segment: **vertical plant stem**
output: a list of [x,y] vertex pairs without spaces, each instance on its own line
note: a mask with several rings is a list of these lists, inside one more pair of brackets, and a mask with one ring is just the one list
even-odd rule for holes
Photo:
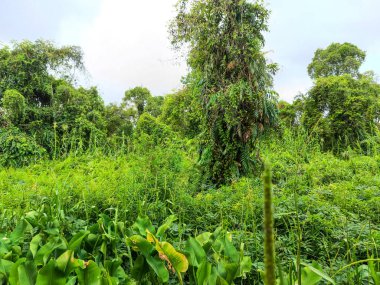
[[[296,223],[297,247],[296,263],[297,285],[302,285],[301,258],[302,233],[300,220],[299,205],[299,200],[298,202],[299,197],[298,188],[294,186],[293,191],[294,205],[296,213],[295,221]],[[296,149],[295,154],[297,164],[296,171],[297,174],[296,179],[297,185],[300,185],[299,174],[301,171],[300,164],[301,166],[302,157],[305,157],[307,154],[307,149],[304,147],[308,145],[304,143],[303,144],[303,140],[298,140],[298,145]],[[299,155],[302,153],[302,156]]]
[[274,234],[274,227],[273,210],[272,195],[271,172],[270,168],[268,164],[265,165],[264,175],[263,180],[264,178],[264,251],[265,273],[264,280],[265,285],[276,285],[275,266],[275,257]]
[[301,285],[301,251],[302,235],[299,217],[298,204],[298,194],[296,188],[294,191],[294,199],[296,212],[296,216],[297,236],[297,255],[296,259],[297,279],[297,284],[300,285]]
[[55,121],[53,125],[54,133],[54,154],[53,152],[54,161],[57,157],[57,134],[56,127],[57,129],[57,124]]

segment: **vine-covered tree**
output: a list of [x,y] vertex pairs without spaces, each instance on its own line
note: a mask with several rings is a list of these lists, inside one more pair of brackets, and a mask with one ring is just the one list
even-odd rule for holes
[[109,137],[114,135],[119,136],[131,136],[133,132],[133,123],[131,119],[135,114],[135,112],[131,112],[131,109],[125,109],[121,106],[114,104],[110,104],[105,107],[105,118],[107,122],[107,133]]
[[250,173],[252,164],[251,156],[261,132],[275,123],[277,116],[277,109],[276,105],[277,95],[272,89],[272,76],[277,69],[277,65],[268,63],[263,52],[264,40],[263,32],[268,30],[267,21],[270,13],[264,6],[262,1],[252,2],[244,0],[180,0],[177,4],[177,15],[170,25],[170,32],[173,45],[178,48],[184,45],[189,48],[188,64],[191,68],[191,75],[193,86],[198,92],[197,97],[202,106],[206,124],[201,152],[201,162],[204,166],[204,173],[208,182],[218,185],[231,181],[236,177]]
[[149,98],[148,98],[146,107],[145,107],[144,111],[148,113],[157,118],[157,117],[161,115],[164,101],[164,96],[153,96]]
[[64,79],[69,82],[74,79],[75,69],[84,70],[82,52],[80,48],[76,46],[70,46],[56,47],[52,42],[41,40],[33,42],[28,41],[14,42],[12,48],[7,46],[0,49],[0,98],[7,89],[14,89],[21,93],[25,98],[28,104],[43,106],[50,105],[52,97],[52,83],[54,79],[53,75]]
[[367,72],[360,74],[359,69],[365,58],[365,52],[360,49],[355,45],[348,43],[341,44],[337,43],[333,43],[323,50],[319,49],[315,52],[315,56],[308,67],[308,71],[311,78],[315,80],[315,84],[306,95],[304,99],[304,105],[303,124],[310,133],[318,135],[321,139],[322,145],[325,150],[331,150],[335,152],[346,149],[348,146],[355,147],[376,133],[378,129],[377,123],[379,119],[380,101],[380,85],[376,83],[373,72]]
[[316,79],[320,77],[337,76],[345,74],[349,74],[356,78],[359,76],[359,69],[366,57],[366,53],[360,49],[356,46],[350,43],[332,43],[325,49],[317,49],[312,60],[308,67],[308,74],[312,79]]
[[193,138],[199,135],[200,131],[202,115],[201,114],[201,107],[194,93],[191,89],[187,88],[177,91],[176,93],[167,95],[165,98],[162,109],[162,113],[159,119],[171,127],[174,131],[178,132],[184,136],[188,138]]
[[303,112],[304,96],[303,94],[299,94],[292,103],[289,103],[285,101],[279,101],[278,105],[279,113],[279,118],[281,122],[285,127],[292,128],[296,128],[301,125],[301,120]]
[[310,133],[318,135],[322,141],[322,145],[325,150],[331,150],[335,152],[346,149],[348,146],[355,147],[371,136],[375,134],[378,129],[376,123],[380,117],[380,85],[373,81],[373,78],[366,76],[356,79],[346,73],[345,75],[324,77],[318,78],[315,84],[308,93],[304,105],[305,109],[303,119],[303,124]]
[[96,88],[78,88],[74,86],[76,70],[84,70],[81,49],[75,46],[68,46],[58,47],[48,41],[39,40],[35,42],[26,41],[14,42],[11,47],[7,46],[0,49],[0,111],[3,117],[0,121],[0,127],[7,128],[2,130],[2,138],[6,138],[7,143],[14,137],[12,128],[23,137],[33,137],[37,145],[44,148],[52,158],[59,154],[59,150],[66,154],[71,149],[78,147],[85,149],[91,145],[97,144],[106,136],[106,122],[104,118],[104,103]]
[[152,96],[150,92],[147,88],[138,86],[138,87],[133,88],[126,91],[124,96],[123,99],[123,104],[127,107],[133,107],[137,111],[137,115],[140,116],[144,111],[144,110],[148,103],[148,101]]

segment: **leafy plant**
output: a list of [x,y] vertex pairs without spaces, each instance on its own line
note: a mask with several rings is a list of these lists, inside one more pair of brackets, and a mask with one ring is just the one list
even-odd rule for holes
[[7,167],[13,166],[14,167],[21,167],[29,164],[33,162],[36,162],[46,156],[46,150],[39,145],[37,143],[33,138],[20,131],[20,130],[16,128],[0,129],[0,165]]
[[165,232],[175,220],[175,216],[170,216],[157,230],[157,232],[147,217],[138,217],[136,223],[132,226],[132,230],[135,234],[126,239],[127,245],[129,246],[135,251],[140,252],[134,263],[132,270],[133,274],[131,275],[137,280],[142,280],[147,272],[148,268],[152,269],[161,281],[165,283],[169,281],[169,273],[176,273],[180,283],[183,284],[182,277],[182,273],[186,272],[188,268],[188,261],[184,254],[179,252],[168,242],[158,240],[165,237]]
[[178,48],[183,45],[188,46],[188,64],[192,70],[189,76],[190,87],[196,91],[196,97],[203,111],[205,118],[204,129],[201,146],[201,159],[205,182],[219,186],[228,183],[241,176],[251,174],[252,164],[250,153],[256,150],[257,141],[262,131],[276,124],[277,114],[277,95],[272,89],[272,75],[277,71],[277,65],[268,63],[262,51],[264,44],[263,32],[268,31],[267,23],[269,12],[261,2],[237,1],[224,0],[220,1],[179,0],[177,4],[177,15],[170,24],[170,33],[173,45]]
[[240,250],[236,249],[232,243],[232,235],[218,228],[214,233],[206,232],[201,234],[194,238],[191,238],[187,241],[185,250],[189,260],[190,267],[189,271],[194,273],[189,278],[196,284],[232,284],[235,279],[244,279],[251,269],[252,265],[250,257],[244,255],[244,245],[241,243]]

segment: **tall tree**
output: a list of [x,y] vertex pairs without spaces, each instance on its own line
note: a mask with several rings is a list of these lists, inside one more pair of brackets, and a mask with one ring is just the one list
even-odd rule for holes
[[304,108],[304,95],[300,94],[295,97],[295,99],[292,104],[285,101],[281,101],[278,103],[279,115],[280,120],[284,126],[291,128],[295,128],[301,125],[301,119]]
[[366,57],[366,53],[360,49],[356,46],[350,43],[332,43],[325,49],[317,49],[311,62],[308,67],[308,74],[312,79],[316,79],[320,77],[337,76],[345,74],[349,74],[352,76],[357,78],[359,75],[359,69]]
[[373,81],[371,77],[366,76],[356,79],[348,74],[338,76],[322,77],[317,79],[315,84],[308,93],[306,97],[304,107],[303,124],[310,132],[318,135],[322,141],[322,145],[325,150],[330,150],[337,152],[350,146],[355,148],[360,142],[365,149],[363,141],[375,134],[378,129],[377,123],[380,117],[380,85]]
[[144,110],[148,103],[148,101],[152,96],[150,92],[147,88],[138,86],[138,87],[133,88],[126,91],[124,96],[123,99],[123,104],[127,107],[132,107],[136,109],[137,111],[138,116],[140,116],[144,111]]
[[116,135],[117,136],[131,136],[133,131],[133,123],[130,118],[135,115],[135,111],[131,113],[131,109],[126,110],[121,106],[119,106],[114,104],[110,104],[105,107],[105,118],[107,122],[107,132],[108,136]]
[[333,43],[325,49],[318,49],[312,61],[308,67],[308,71],[311,78],[315,80],[315,84],[309,91],[304,98],[302,123],[311,134],[315,134],[321,139],[322,145],[325,150],[331,150],[335,153],[345,149],[349,146],[355,148],[360,144],[365,150],[366,146],[364,142],[378,131],[378,127],[377,123],[380,117],[380,85],[376,83],[374,73],[370,72],[359,73],[359,69],[365,58],[365,52],[360,49],[355,45],[348,43],[341,44],[337,43]]
[[104,118],[104,103],[95,87],[88,89],[73,87],[76,78],[75,74],[77,70],[84,71],[81,48],[74,46],[68,46],[58,47],[49,41],[39,40],[34,42],[26,41],[14,42],[12,46],[0,49],[0,108],[6,120],[0,120],[1,127],[6,127],[8,132],[9,125],[18,128],[17,132],[23,133],[23,136],[35,137],[35,142],[47,150],[48,154],[55,157],[58,153],[59,149],[64,145],[65,152],[79,145],[84,149],[93,144],[92,141],[99,142],[104,139],[106,131],[106,122]]
[[21,93],[29,104],[41,106],[50,105],[53,93],[52,88],[53,76],[63,78],[68,81],[74,80],[75,70],[84,70],[82,52],[80,48],[76,46],[70,46],[56,47],[52,42],[41,40],[33,42],[28,41],[14,42],[12,48],[6,46],[0,50],[0,98],[7,89],[15,89]]
[[199,135],[201,126],[201,122],[202,118],[201,109],[199,102],[190,88],[186,88],[178,91],[176,93],[167,95],[165,98],[164,103],[162,109],[162,113],[160,116],[160,120],[170,126],[175,131],[189,138],[193,138]]
[[191,68],[191,75],[193,86],[198,92],[197,97],[202,106],[206,122],[201,159],[207,180],[213,184],[220,185],[250,172],[252,164],[250,154],[254,149],[260,133],[267,127],[275,123],[277,116],[277,109],[276,105],[277,95],[272,89],[272,76],[277,69],[277,65],[268,63],[262,50],[264,43],[263,32],[268,30],[267,21],[270,13],[264,6],[262,1],[252,2],[244,0],[180,0],[177,4],[177,16],[170,24],[170,32],[173,45],[178,48],[184,45],[189,48],[188,64]]
[[157,118],[157,117],[161,115],[164,101],[164,96],[153,96],[149,98],[148,98],[146,107],[145,107],[144,111],[148,113]]

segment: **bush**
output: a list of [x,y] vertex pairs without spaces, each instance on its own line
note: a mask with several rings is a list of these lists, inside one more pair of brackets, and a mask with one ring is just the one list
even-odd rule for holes
[[36,161],[42,158],[46,155],[46,150],[37,144],[35,140],[31,137],[22,132],[16,128],[12,128],[8,129],[0,129],[0,165],[7,167],[11,166],[16,167],[24,166]]
[[164,145],[166,144],[175,137],[175,135],[170,128],[166,125],[160,122],[154,117],[147,113],[143,113],[140,117],[137,123],[134,136],[136,141],[145,148],[150,148],[157,145]]
[[26,105],[24,96],[21,94],[16,90],[10,89],[11,90],[6,90],[3,95],[3,97],[1,101],[4,112],[5,118],[11,122],[12,123],[16,125],[20,123],[24,120],[25,116]]

